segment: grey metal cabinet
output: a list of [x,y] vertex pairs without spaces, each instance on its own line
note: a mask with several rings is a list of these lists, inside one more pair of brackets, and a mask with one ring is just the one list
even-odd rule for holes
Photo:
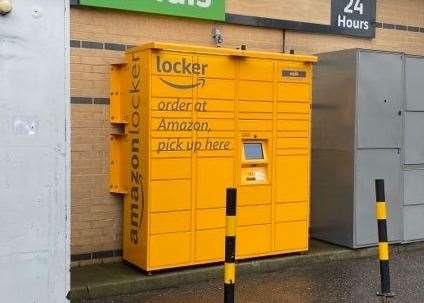
[[377,226],[375,216],[375,195],[374,180],[381,178],[386,180],[386,193],[388,205],[388,233],[390,242],[402,242],[415,241],[424,239],[424,58],[409,56],[404,54],[357,49],[320,54],[314,73],[312,154],[311,231],[312,237],[354,248],[370,246],[377,244]]
[[402,139],[402,120],[401,113],[403,98],[402,70],[403,66],[402,55],[398,54],[368,52],[362,51],[357,53],[357,67],[358,73],[356,78],[357,86],[357,95],[356,99],[357,109],[357,144],[358,148],[400,148]]

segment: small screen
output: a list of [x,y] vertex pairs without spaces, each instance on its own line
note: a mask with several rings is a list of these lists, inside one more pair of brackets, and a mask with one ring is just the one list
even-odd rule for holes
[[264,159],[264,157],[262,145],[261,143],[244,143],[244,151],[246,160],[260,160]]

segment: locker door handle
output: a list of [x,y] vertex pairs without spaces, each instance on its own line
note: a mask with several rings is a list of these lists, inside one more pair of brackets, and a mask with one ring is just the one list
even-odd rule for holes
[[398,112],[399,117],[400,116],[402,115],[402,111],[400,109]]

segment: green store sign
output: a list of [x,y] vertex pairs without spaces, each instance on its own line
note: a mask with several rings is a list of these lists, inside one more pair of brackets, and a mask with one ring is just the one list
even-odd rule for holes
[[119,9],[131,11],[136,11],[162,14],[195,18],[203,19],[225,21],[225,0],[79,0],[79,5]]

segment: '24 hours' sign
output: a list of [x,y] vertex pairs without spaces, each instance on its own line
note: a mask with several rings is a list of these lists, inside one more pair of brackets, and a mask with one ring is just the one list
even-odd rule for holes
[[332,19],[331,25],[339,32],[343,34],[355,36],[359,36],[371,38],[375,37],[375,29],[374,24],[376,16],[376,0],[332,0]]

